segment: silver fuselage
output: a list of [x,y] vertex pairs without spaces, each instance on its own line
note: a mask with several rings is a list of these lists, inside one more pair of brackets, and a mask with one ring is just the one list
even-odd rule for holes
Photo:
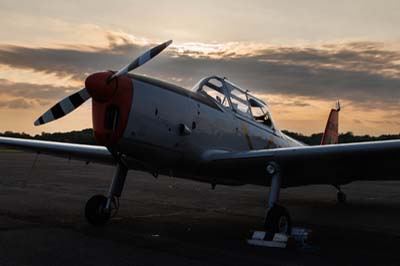
[[272,128],[260,123],[249,117],[222,106],[208,97],[197,92],[190,91],[177,86],[153,79],[136,75],[131,75],[134,93],[130,115],[123,137],[118,144],[118,150],[125,154],[133,169],[145,170],[156,174],[161,173],[179,177],[190,178],[209,182],[211,180],[216,183],[235,183],[235,180],[230,180],[228,176],[217,181],[212,173],[208,172],[204,169],[199,169],[206,153],[211,151],[230,152],[286,147],[301,146],[300,142],[294,140],[285,135],[277,128]]

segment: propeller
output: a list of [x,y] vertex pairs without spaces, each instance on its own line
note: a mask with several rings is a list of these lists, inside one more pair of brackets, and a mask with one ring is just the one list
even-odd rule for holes
[[[103,90],[111,85],[110,83],[115,79],[116,79],[139,67],[155,57],[172,43],[172,39],[168,41],[163,43],[150,49],[132,61],[127,65],[105,80],[104,84],[93,83],[91,80],[97,73],[90,75],[86,80],[86,87],[75,93],[63,99],[48,110],[37,119],[34,123],[35,127],[58,119],[62,117],[76,109],[86,101],[92,97],[94,92],[98,89],[99,91]],[[88,87],[88,83],[93,85]]]
[[144,64],[156,56],[167,47],[172,43],[172,39],[168,41],[163,43],[149,50],[138,57],[129,64],[124,67],[117,72],[108,80],[109,82],[113,80],[114,79],[126,74],[132,70]]
[[76,109],[91,97],[87,89],[85,87],[79,91],[65,98],[56,104],[47,111],[34,122],[34,125],[37,126],[56,120],[62,117]]

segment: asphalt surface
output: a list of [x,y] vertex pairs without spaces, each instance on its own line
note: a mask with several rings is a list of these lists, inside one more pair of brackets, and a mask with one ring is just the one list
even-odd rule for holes
[[313,186],[286,189],[281,192],[281,203],[288,207],[295,225],[312,229],[315,237],[314,244],[305,248],[283,249],[255,247],[247,244],[246,240],[253,230],[262,228],[268,189],[254,186],[230,187],[218,185],[214,191],[210,185],[163,176],[156,179],[151,175],[133,171],[129,173],[121,201],[121,207],[118,214],[107,226],[98,228],[88,225],[84,218],[83,209],[88,198],[93,195],[106,193],[113,173],[113,167],[61,159],[40,155],[34,168],[30,169],[36,155],[17,152],[0,152],[0,265],[245,265],[400,265],[400,182],[356,182],[343,187],[348,199],[347,205],[336,204],[336,190],[328,186]]

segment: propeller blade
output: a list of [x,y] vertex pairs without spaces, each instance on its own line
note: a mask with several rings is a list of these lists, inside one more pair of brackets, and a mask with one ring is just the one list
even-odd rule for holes
[[168,41],[163,43],[149,50],[134,60],[129,64],[114,74],[109,80],[110,81],[116,78],[126,74],[132,70],[144,64],[156,56],[173,42],[170,40]]
[[60,118],[71,112],[81,105],[87,100],[91,97],[88,92],[86,88],[84,88],[79,91],[65,98],[56,104],[47,111],[34,122],[35,127],[36,126],[44,124]]

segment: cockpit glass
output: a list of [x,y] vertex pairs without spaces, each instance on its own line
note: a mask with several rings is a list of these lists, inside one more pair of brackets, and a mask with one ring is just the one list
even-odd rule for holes
[[265,125],[271,128],[274,128],[273,123],[266,104],[263,101],[248,93],[248,91],[240,88],[226,79],[214,76],[200,80],[192,89],[207,96],[226,108],[233,110],[236,114],[243,115],[255,121]]
[[266,110],[260,107],[253,107],[251,108],[253,116],[254,117],[256,117],[264,115],[266,112],[264,111]]
[[200,84],[199,87],[198,91],[207,95],[212,98],[216,101],[223,106],[230,109],[229,102],[225,93],[225,90],[223,86],[222,82],[216,79],[210,79]]
[[251,98],[250,97],[249,101],[251,108],[251,110],[254,120],[267,126],[272,128],[273,126],[272,120],[268,111],[266,105],[255,99]]
[[240,91],[236,89],[232,89],[231,92],[231,100],[233,107],[233,108],[235,111],[239,111],[244,114],[248,116],[250,115],[250,110],[246,95]]

